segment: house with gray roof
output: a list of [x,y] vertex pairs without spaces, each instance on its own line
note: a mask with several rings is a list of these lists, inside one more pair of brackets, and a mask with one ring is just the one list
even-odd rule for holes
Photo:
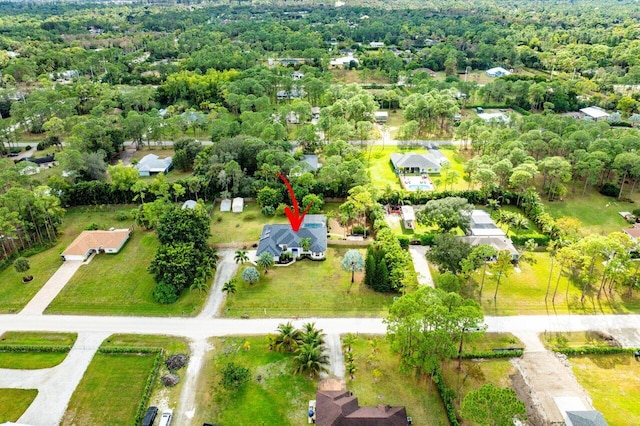
[[318,160],[318,156],[314,154],[310,154],[308,155],[304,155],[300,161],[300,165],[307,170],[313,173],[317,172],[321,165],[320,165]]
[[171,169],[172,165],[172,157],[167,157],[161,160],[156,154],[148,154],[140,160],[138,164],[135,166],[139,172],[139,176],[151,176],[152,174],[165,173],[165,174]]
[[[327,240],[327,230],[326,226],[327,220],[325,215],[306,215],[298,232],[294,232],[290,224],[270,224],[263,227],[258,246],[256,256],[260,256],[263,252],[267,252],[273,255],[276,262],[279,261],[280,255],[285,252],[291,253],[293,257],[297,259],[304,255],[308,255],[312,260],[322,260],[326,258]],[[304,238],[310,238],[311,244],[307,252],[302,248],[301,241]]]
[[567,426],[607,426],[607,422],[599,411],[593,410],[586,410],[584,411],[566,411],[567,423],[566,421]]
[[431,153],[423,154],[413,152],[404,154],[395,153],[391,154],[391,162],[397,174],[409,174],[440,173],[442,163],[447,162],[446,157],[443,157],[436,156]]

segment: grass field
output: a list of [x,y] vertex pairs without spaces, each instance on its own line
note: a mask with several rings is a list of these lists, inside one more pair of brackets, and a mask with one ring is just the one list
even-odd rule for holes
[[[292,356],[268,350],[264,335],[259,337],[240,337],[213,339],[209,341],[215,349],[209,353],[199,378],[196,396],[199,406],[192,424],[213,423],[243,426],[262,424],[272,426],[306,424],[308,401],[315,398],[316,381],[308,379],[306,375],[292,375],[293,367]],[[220,371],[230,362],[249,369],[251,378],[241,389],[235,392],[225,390],[220,384],[221,376]],[[246,350],[246,342],[250,349]]]
[[184,316],[195,315],[204,301],[207,294],[186,290],[175,304],[165,305],[155,302],[152,295],[156,283],[147,269],[159,245],[155,232],[136,230],[121,251],[117,254],[98,255],[87,265],[82,266],[47,309],[45,313],[103,315]]
[[[72,397],[61,425],[98,424],[129,425],[133,424],[138,404],[142,397],[146,380],[152,372],[155,354],[126,354],[122,353],[112,354],[97,353],[94,357]],[[184,340],[166,336],[122,335],[112,335],[103,343],[102,347],[110,348],[117,347],[141,347],[164,348],[166,356],[178,353],[188,353],[187,345]],[[150,403],[165,408],[167,403],[174,408],[179,396],[181,385],[166,391],[160,380],[160,376],[166,373],[166,367],[162,366],[159,371],[154,383]],[[181,369],[177,374],[183,374],[185,369]]]
[[107,354],[97,353],[85,373],[81,381],[73,394],[61,423],[62,425],[91,424],[130,425],[135,421],[137,405],[142,397],[146,380],[152,370],[155,354]]
[[594,407],[601,412],[610,425],[635,425],[640,424],[640,406],[638,402],[638,389],[640,389],[640,363],[635,361],[630,353],[620,355],[596,355],[577,357],[570,357],[569,360],[572,370],[578,381],[590,394]]
[[237,293],[228,296],[224,311],[226,316],[237,317],[245,314],[254,317],[298,316],[303,317],[317,316],[332,317],[345,316],[382,316],[386,314],[387,306],[393,301],[393,296],[374,292],[362,284],[364,273],[356,273],[354,285],[350,283],[351,274],[343,270],[340,263],[347,249],[328,248],[326,261],[303,260],[286,267],[274,267],[266,274],[260,269],[261,276],[259,282],[251,286],[241,280],[242,266],[237,274]]
[[37,395],[38,391],[35,389],[0,389],[0,422],[16,422],[28,408]]
[[604,339],[604,335],[596,331],[584,331],[580,332],[547,332],[540,334],[540,339],[548,350],[552,350],[566,348],[599,347],[605,347],[609,346],[608,341]]
[[[380,404],[388,404],[394,406],[406,406],[407,415],[412,417],[414,425],[449,425],[446,415],[436,387],[428,378],[424,377],[417,378],[400,372],[400,359],[398,355],[392,352],[387,341],[381,337],[359,336],[352,348],[354,356],[354,363],[357,369],[354,375],[354,380],[347,379],[346,387],[357,397],[361,406],[376,406]],[[375,347],[377,352],[373,353],[372,341],[376,341]]]
[[604,196],[594,191],[588,191],[583,198],[578,194],[566,197],[565,201],[544,202],[546,210],[555,218],[564,217],[572,217],[578,219],[582,224],[582,232],[584,235],[591,234],[596,234],[607,235],[612,232],[619,232],[631,226],[617,213],[621,211],[631,211],[638,206],[634,203],[617,202],[614,198]]
[[18,274],[12,266],[0,271],[0,313],[14,313],[22,309],[63,263],[60,254],[90,223],[97,223],[101,229],[107,229],[111,227],[122,228],[130,226],[134,221],[116,221],[116,214],[120,211],[130,211],[134,206],[127,205],[121,206],[110,206],[103,205],[68,209],[60,229],[61,233],[55,246],[41,253],[29,257],[31,268],[29,272],[35,279],[27,284],[22,283],[22,274]]
[[[550,259],[548,254],[541,252],[531,254],[537,263],[532,265],[527,263],[521,262],[520,266],[521,272],[511,270],[507,276],[502,278],[497,295],[497,304],[493,300],[496,284],[495,278],[488,269],[485,281],[481,304],[486,315],[523,315],[546,314],[565,314],[569,313],[584,314],[595,314],[599,313],[610,314],[618,314],[636,312],[640,309],[640,300],[637,295],[629,299],[615,294],[613,298],[603,296],[599,301],[595,290],[587,291],[584,304],[580,303],[581,288],[569,279],[565,272],[560,278],[555,303],[551,301],[558,278],[559,268],[556,262],[551,279],[550,295],[546,305],[544,300],[549,280]],[[475,286],[472,294],[466,293],[467,298],[473,296],[478,301],[478,291],[481,280],[482,269],[474,275]]]
[[[66,358],[68,352],[18,352],[0,351],[0,368],[23,369],[34,369],[49,368],[59,364]],[[73,333],[20,332],[5,332],[0,338],[0,344],[12,346],[73,346],[77,335]]]

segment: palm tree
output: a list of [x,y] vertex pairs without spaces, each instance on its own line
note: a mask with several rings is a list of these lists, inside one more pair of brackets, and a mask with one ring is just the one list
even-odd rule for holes
[[319,346],[315,346],[311,344],[304,344],[299,347],[297,356],[293,359],[296,366],[294,370],[295,373],[308,373],[311,378],[317,377],[320,373],[328,371],[329,357],[323,352],[323,348]]
[[237,250],[235,253],[234,260],[236,264],[241,263],[242,265],[243,263],[249,261],[249,258],[246,250]]
[[321,329],[315,329],[315,323],[307,323],[304,324],[300,339],[303,344],[312,344],[316,346],[324,347],[324,335]]
[[270,267],[274,265],[274,259],[271,253],[265,251],[258,257],[257,261],[257,265],[264,269],[265,274],[267,274]]
[[274,344],[274,349],[279,352],[287,352],[291,353],[295,351],[298,347],[300,342],[301,335],[300,331],[295,328],[289,321],[285,324],[280,324],[277,329],[278,330],[278,334],[275,339]]
[[357,370],[357,369],[353,362],[349,362],[346,366],[346,371],[349,375],[349,378],[352,380],[356,379],[354,375]]
[[242,278],[243,280],[251,285],[255,283],[259,280],[260,276],[258,271],[255,267],[251,266],[244,270],[242,274]]
[[355,335],[353,333],[349,333],[343,337],[343,344],[346,348],[347,353],[352,351],[352,347],[355,343],[357,339]]
[[235,294],[236,292],[236,280],[237,279],[233,278],[223,284],[222,291],[227,293],[227,295],[230,294]]

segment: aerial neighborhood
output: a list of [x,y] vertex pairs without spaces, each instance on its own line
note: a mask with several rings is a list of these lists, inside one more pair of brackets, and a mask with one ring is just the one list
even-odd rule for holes
[[454,425],[622,425],[640,425],[640,26],[636,1],[622,0],[427,2],[317,1],[35,2],[0,2],[0,425],[49,426],[66,425],[321,425],[325,426]]

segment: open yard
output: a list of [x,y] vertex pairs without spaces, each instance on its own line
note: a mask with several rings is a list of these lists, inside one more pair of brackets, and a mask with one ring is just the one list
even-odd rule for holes
[[[583,305],[580,301],[581,292],[582,288],[569,279],[568,275],[564,273],[558,282],[559,267],[556,261],[551,276],[550,294],[546,305],[544,300],[549,281],[550,259],[548,254],[541,252],[532,253],[535,264],[520,262],[520,273],[512,269],[507,276],[502,277],[498,291],[496,304],[493,298],[496,286],[496,277],[487,269],[481,303],[484,313],[490,315],[523,315],[546,314],[561,314],[574,313],[578,314],[615,313],[624,313],[637,312],[640,308],[640,300],[637,295],[631,298],[622,297],[616,293],[613,298],[603,295],[599,301],[597,295],[597,289],[588,290]],[[467,293],[466,296],[478,300],[482,268],[474,276],[474,283],[473,294]],[[552,303],[552,297],[557,285],[556,303]]]
[[638,389],[640,389],[640,362],[635,361],[631,354],[623,354],[619,355],[594,355],[574,357],[570,357],[569,361],[573,372],[579,383],[590,394],[594,407],[601,412],[610,425],[635,425],[640,424],[640,404],[638,404]]
[[38,392],[36,389],[0,389],[0,422],[15,422],[19,419],[36,397]]
[[250,285],[241,280],[242,266],[237,274],[237,293],[229,295],[224,310],[226,316],[235,317],[246,315],[253,317],[279,317],[298,316],[302,317],[321,316],[325,317],[374,316],[384,316],[388,305],[393,301],[393,295],[377,293],[363,285],[363,273],[356,273],[354,285],[350,283],[351,274],[341,268],[341,261],[346,249],[328,248],[326,261],[302,260],[285,267],[274,266],[267,274],[260,270],[261,277],[258,283]]
[[[68,350],[61,352],[51,352],[47,351],[39,352],[34,348],[41,346],[45,347],[58,346],[70,348],[75,342],[77,335],[73,333],[22,332],[5,332],[0,338],[0,345],[9,347],[9,349],[0,351],[0,368],[23,369],[36,369],[49,368],[60,364],[67,356]],[[15,349],[26,346],[35,349],[25,352],[15,352],[11,351],[10,347],[18,347]]]
[[567,196],[564,201],[545,202],[545,208],[554,218],[565,217],[572,217],[578,219],[582,224],[582,232],[584,235],[591,234],[597,234],[606,235],[612,232],[621,232],[623,228],[631,226],[617,213],[623,211],[631,212],[639,206],[635,203],[618,202],[613,198],[602,195],[594,191],[588,191],[583,198],[578,192],[578,194]]
[[[72,397],[61,425],[96,424],[131,425],[135,423],[136,410],[143,395],[147,379],[153,372],[155,353],[145,354],[115,353],[97,353],[94,357]],[[103,343],[102,348],[133,347],[142,347],[161,348],[165,349],[165,356],[177,353],[188,353],[186,344],[183,340],[164,336],[146,336],[112,335]],[[165,409],[167,403],[174,407],[180,393],[180,385],[162,394],[164,387],[160,381],[160,376],[166,373],[164,366],[160,368],[153,385],[154,391],[151,401]],[[159,395],[154,401],[153,395]],[[184,368],[179,373],[184,373]]]
[[[208,353],[208,357],[199,377],[196,398],[199,404],[192,424],[213,423],[246,426],[260,424],[277,426],[282,425],[300,425],[306,422],[308,401],[315,398],[316,382],[305,375],[292,374],[293,368],[292,355],[267,350],[267,342],[264,336],[258,337],[240,337],[213,339],[209,341],[215,349]],[[250,379],[243,387],[236,391],[225,390],[221,385],[221,370],[230,362],[249,369]]]
[[168,305],[157,303],[153,298],[152,293],[156,282],[147,270],[159,244],[155,232],[136,230],[121,251],[116,254],[97,255],[88,265],[83,265],[47,309],[45,313],[68,314],[116,315],[169,316],[173,315],[184,316],[195,315],[204,301],[207,294],[194,291],[185,290],[176,303]]
[[119,221],[116,218],[117,213],[121,211],[129,212],[134,206],[127,205],[111,206],[102,205],[88,207],[70,208],[65,215],[62,226],[60,228],[61,233],[57,245],[43,252],[29,257],[31,268],[29,272],[35,279],[27,284],[22,283],[21,276],[12,266],[0,271],[0,313],[12,313],[20,311],[41,288],[62,264],[60,254],[79,234],[83,230],[92,223],[98,224],[101,229],[107,229],[111,227],[124,228],[133,224],[133,220]]
[[449,425],[439,394],[436,387],[426,376],[418,378],[400,373],[400,356],[392,352],[388,343],[385,339],[379,336],[375,337],[359,336],[352,348],[356,370],[353,381],[347,378],[346,382],[347,390],[353,392],[361,406],[376,406],[380,404],[388,404],[394,406],[406,406],[407,415],[413,418],[413,425]]

